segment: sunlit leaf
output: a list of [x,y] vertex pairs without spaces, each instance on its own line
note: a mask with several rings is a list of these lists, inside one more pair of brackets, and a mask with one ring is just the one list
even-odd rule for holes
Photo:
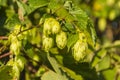
[[48,0],[28,0],[30,6],[36,8],[42,7],[47,5],[48,4]]
[[50,57],[49,53],[47,56],[49,61],[50,61],[50,65],[51,64],[53,68],[56,72],[57,73],[61,74],[60,67],[56,60],[54,59],[56,58]]
[[77,40],[78,40],[79,36],[78,34],[69,34],[67,44],[68,50],[68,52],[71,47],[72,45],[73,47],[73,43],[74,45]]
[[107,55],[98,63],[98,68],[97,69],[98,71],[106,69],[110,67],[110,57],[111,56]]
[[73,71],[65,67],[62,67],[63,71],[64,69],[70,77],[75,80],[84,80],[81,75],[77,74]]
[[117,69],[115,68],[111,69],[109,69],[105,71],[102,72],[103,76],[104,76],[105,80],[114,80],[116,76]]
[[61,80],[59,77],[59,75],[52,71],[47,71],[49,72],[44,73],[41,79],[42,80]]
[[93,67],[97,65],[102,59],[106,54],[106,51],[107,50],[103,49],[101,50],[97,53],[95,55],[93,59],[92,64]]

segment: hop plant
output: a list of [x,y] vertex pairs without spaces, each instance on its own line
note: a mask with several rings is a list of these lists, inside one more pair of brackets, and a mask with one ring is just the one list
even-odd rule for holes
[[59,22],[53,18],[47,18],[44,23],[43,33],[46,35],[55,34],[57,34],[61,29]]
[[61,49],[62,49],[66,46],[67,42],[67,34],[65,32],[61,31],[60,33],[56,35],[56,39],[57,47]]

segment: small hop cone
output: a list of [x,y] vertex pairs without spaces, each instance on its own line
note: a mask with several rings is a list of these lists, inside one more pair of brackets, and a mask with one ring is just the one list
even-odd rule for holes
[[43,40],[43,48],[46,52],[50,51],[48,50],[53,47],[54,41],[51,37],[44,37]]
[[15,37],[14,35],[12,40],[14,41],[11,41],[10,49],[11,53],[16,54],[14,55],[19,55],[20,54],[20,50],[22,46],[21,41],[18,40],[16,36]]
[[43,32],[45,35],[50,35],[51,33],[52,27],[50,25],[50,20],[48,19],[46,19],[44,23]]
[[19,80],[20,76],[20,70],[18,66],[18,64],[19,63],[15,62],[13,64],[13,72],[14,78],[13,76],[14,79],[12,80]]
[[66,46],[67,42],[67,34],[65,32],[61,31],[60,33],[56,35],[56,39],[57,47],[61,49],[62,49]]
[[53,18],[47,18],[44,23],[43,33],[46,35],[54,34],[58,34],[56,33],[60,32],[61,28],[59,22]]
[[54,24],[52,27],[52,34],[56,34],[60,32],[61,29],[60,25],[58,21],[54,20],[53,24]]
[[15,60],[18,67],[21,72],[24,68],[25,62],[26,64],[26,59],[22,56],[18,55],[20,56],[16,56]]
[[79,40],[86,42],[86,35],[84,33],[80,32],[79,35]]
[[88,46],[86,42],[82,42],[81,40],[78,40],[74,45],[72,48],[72,54],[75,60],[78,61],[83,60],[86,55],[86,51],[87,47]]

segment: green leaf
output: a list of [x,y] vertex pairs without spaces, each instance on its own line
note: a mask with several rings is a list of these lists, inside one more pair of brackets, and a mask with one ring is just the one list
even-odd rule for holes
[[81,31],[81,29],[84,30],[88,27],[87,26],[88,16],[87,15],[84,11],[77,7],[75,7],[75,10],[70,12],[75,18],[75,20],[79,21],[77,22],[77,26],[78,26]]
[[68,31],[74,33],[76,32],[75,28],[73,24],[69,22],[66,22],[65,25],[65,27],[63,27],[63,30]]
[[26,12],[25,7],[25,3],[24,5],[21,1],[17,1],[17,4],[20,9],[21,9],[23,14],[27,13]]
[[18,6],[22,11],[23,15],[27,15],[26,14],[28,15],[34,11],[38,8],[46,6],[48,4],[48,0],[28,0],[28,3],[29,5],[26,4],[21,1],[17,1]]
[[24,2],[18,1],[17,2],[18,7],[22,10],[21,12],[23,15],[28,14],[29,14],[35,10],[33,7],[27,6],[29,5],[22,3]]
[[68,22],[70,22],[75,21],[74,17],[70,14],[60,2],[55,0],[54,0],[50,1],[50,2],[48,6],[49,10],[50,8],[53,14],[54,12],[60,19],[64,19]]
[[58,77],[60,77],[60,76],[54,72],[50,70],[46,72],[46,74],[45,72],[41,78],[41,80],[64,80]]
[[0,6],[7,6],[7,0],[0,0]]
[[103,75],[105,80],[114,80],[116,76],[117,69],[115,68],[107,70],[106,70],[102,72]]
[[[90,65],[88,62],[82,62],[84,63],[79,63],[75,64],[77,63],[67,64],[68,63],[64,64],[66,68],[67,67],[68,68],[76,73],[76,77],[77,75],[81,76],[80,75],[86,80],[98,80],[96,71],[93,67],[92,69]],[[72,74],[71,76],[70,74],[69,76],[73,78]],[[68,72],[67,72],[68,74],[70,73]],[[69,60],[68,62],[70,62]],[[94,74],[94,78],[93,76]],[[67,71],[67,70],[66,69],[66,71]],[[75,76],[74,75],[74,77],[75,77]]]
[[36,71],[36,76],[39,77],[43,75],[46,71],[47,70],[43,67],[45,66],[40,66],[37,72]]
[[47,56],[50,63],[57,74],[59,75],[57,80],[60,80],[58,79],[63,80],[69,80],[69,77],[65,74],[66,73],[61,70],[61,67],[55,59],[56,58],[50,57],[49,52]]
[[61,74],[60,67],[60,66],[57,62],[53,57],[50,57],[49,52],[47,56],[49,61],[56,73]]
[[66,67],[62,67],[62,69],[66,71],[66,72],[72,79],[77,80],[84,80],[81,75],[77,74],[73,71]]
[[59,54],[58,48],[54,47],[56,48],[51,48],[50,51],[52,54]]
[[112,53],[114,54],[112,55],[115,60],[119,62],[120,62],[120,56],[117,54]]
[[[32,47],[31,48],[26,50],[27,56],[31,58],[33,58],[35,52],[34,51]],[[29,44],[29,46],[30,46],[30,45]]]
[[110,68],[110,57],[111,56],[107,55],[102,59],[103,60],[99,62],[97,70],[100,71],[100,70],[104,70]]
[[113,47],[120,47],[120,40],[116,40],[113,44]]
[[95,55],[92,62],[92,67],[96,66],[102,59],[106,54],[108,52],[104,49],[101,50],[97,53]]
[[10,75],[13,73],[11,73],[12,71],[12,66],[1,66],[0,69],[0,80],[12,80],[12,79],[14,75]]
[[76,20],[72,22],[74,23],[74,25],[78,27],[80,30],[80,31],[84,31],[84,33],[85,33],[87,37],[87,41],[90,45],[90,46],[94,47],[96,39],[96,33],[93,25],[91,20],[89,18],[85,12],[85,10],[84,12],[81,8],[80,10],[80,7],[76,6],[72,5],[74,6],[68,6],[69,8],[69,14],[70,14],[75,18],[72,20]]
[[60,8],[60,3],[59,5],[58,1],[54,0],[51,0],[48,6],[48,8],[52,10],[52,14],[53,13],[58,9]]
[[97,36],[96,37],[96,32],[92,22],[89,18],[88,20],[88,22],[87,26],[88,30],[87,30],[89,33],[91,37],[93,45],[95,45]]
[[73,17],[74,15],[74,20],[78,21],[76,23],[77,27],[79,27],[80,31],[82,29],[83,30],[87,28],[87,23],[88,17],[86,13],[84,12],[86,11],[84,11],[79,7],[73,4],[72,1],[66,1],[66,3],[64,5],[68,11],[70,15],[71,14]]
[[72,47],[74,43],[79,39],[79,35],[77,34],[69,34],[67,42],[68,52],[71,47],[71,45]]
[[29,5],[32,7],[36,9],[37,8],[45,6],[48,4],[48,0],[28,0]]
[[13,30],[15,25],[18,24],[20,24],[21,23],[18,17],[18,15],[15,15],[8,17],[7,21],[6,19],[5,28],[6,28],[10,30]]

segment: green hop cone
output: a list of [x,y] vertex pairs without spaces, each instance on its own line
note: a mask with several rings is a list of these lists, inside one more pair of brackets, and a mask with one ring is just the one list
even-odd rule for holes
[[16,63],[15,61],[13,64],[13,76],[14,74],[13,80],[19,80],[20,75],[20,71],[18,65],[17,61]]
[[50,25],[50,20],[48,19],[46,19],[43,26],[43,34],[48,35],[49,35],[53,32],[50,31],[52,31],[52,27]]
[[11,41],[10,49],[11,53],[16,54],[14,55],[19,55],[20,54],[20,50],[22,46],[21,43],[22,42],[18,40],[16,36],[15,37],[14,35],[12,40],[14,41]]
[[84,41],[82,42],[86,42],[87,38],[86,40],[86,35],[84,33],[80,32],[79,35],[79,40]]
[[[22,30],[28,29],[27,28],[19,24],[18,24],[14,26],[14,30],[12,31],[12,35],[17,36],[17,37],[19,40],[23,40],[28,39],[29,32],[30,30],[29,31],[25,31]],[[11,41],[13,41],[12,38]],[[22,31],[23,31],[22,33],[21,31]]]
[[22,56],[16,56],[16,59],[15,57],[16,61],[15,59],[17,65],[20,71],[22,71],[24,68],[25,62],[26,64],[26,59]]
[[59,22],[54,19],[52,23],[52,33],[55,34],[59,33],[61,29]]
[[72,48],[72,54],[75,60],[78,61],[83,60],[86,55],[86,51],[88,47],[87,41],[86,37],[84,33],[79,33],[79,39],[74,45]]
[[43,33],[46,35],[55,34],[57,34],[61,29],[59,22],[53,18],[47,18],[44,23]]
[[22,47],[22,40],[23,40],[27,39],[28,33],[27,31],[20,33],[20,30],[21,32],[24,28],[24,26],[22,26],[18,24],[14,26],[14,29],[11,34],[10,34],[8,39],[11,44],[10,47],[11,54],[12,53],[16,55],[19,55],[21,47]]
[[56,39],[57,47],[61,49],[62,49],[66,46],[67,42],[67,34],[65,32],[61,31],[60,33],[56,35]]
[[51,37],[49,37],[43,36],[43,48],[46,52],[50,51],[48,50],[53,47],[54,41]]
[[72,54],[75,60],[78,61],[83,60],[86,55],[87,43],[83,42],[80,40],[78,40],[74,45],[72,48]]
[[19,24],[18,24],[14,26],[14,33],[17,34],[19,33],[21,29],[21,25]]

